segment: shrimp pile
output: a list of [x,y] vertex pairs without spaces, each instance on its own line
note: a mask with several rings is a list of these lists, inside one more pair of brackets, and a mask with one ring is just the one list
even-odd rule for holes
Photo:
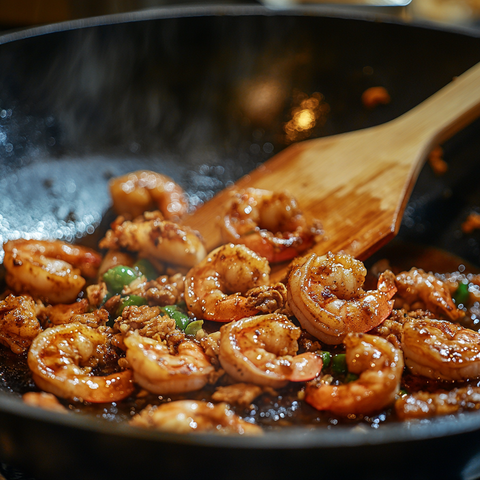
[[[123,410],[132,428],[147,428],[179,433],[205,432],[227,435],[258,435],[279,425],[327,425],[357,421],[376,427],[386,420],[412,421],[480,408],[480,334],[476,329],[480,315],[480,276],[472,274],[436,274],[415,267],[402,273],[379,263],[369,274],[362,262],[342,252],[312,253],[309,249],[322,238],[318,220],[307,221],[291,194],[253,189],[233,193],[220,224],[225,243],[208,252],[199,234],[181,223],[188,206],[182,189],[171,179],[155,172],[138,171],[110,181],[114,211],[119,215],[99,243],[99,251],[54,240],[12,240],[4,244],[7,289],[0,297],[0,358],[11,356],[28,366],[34,387],[22,394],[26,404],[66,415],[86,404]],[[270,278],[272,263],[290,261],[287,278],[274,284]]]

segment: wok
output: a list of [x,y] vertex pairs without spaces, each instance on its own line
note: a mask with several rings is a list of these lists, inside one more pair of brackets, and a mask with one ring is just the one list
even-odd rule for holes
[[[257,6],[162,9],[55,25],[7,34],[0,38],[0,239],[54,237],[95,245],[111,216],[106,183],[111,176],[146,167],[167,173],[188,190],[192,204],[197,205],[286,146],[284,126],[302,95],[323,94],[326,115],[308,134],[322,136],[371,126],[398,117],[480,60],[480,40],[474,30],[439,30],[429,26],[403,23],[365,13],[350,14],[325,7],[277,13]],[[475,478],[480,470],[480,415],[472,413],[412,424],[389,424],[378,428],[289,428],[257,438],[222,437],[207,435],[178,435],[132,429],[118,422],[111,409],[101,418],[84,415],[61,415],[23,405],[19,396],[29,385],[21,373],[9,376],[4,368],[0,374],[0,461],[14,465],[39,479],[171,478],[272,479],[350,477],[376,479]],[[423,170],[406,211],[399,237],[404,240],[441,247],[478,265],[480,256],[479,234],[463,235],[459,226],[472,209],[480,207],[479,121],[444,144],[445,158],[450,165],[448,176],[436,177],[427,165]],[[392,96],[391,104],[367,111],[359,100],[366,87],[383,85]]]

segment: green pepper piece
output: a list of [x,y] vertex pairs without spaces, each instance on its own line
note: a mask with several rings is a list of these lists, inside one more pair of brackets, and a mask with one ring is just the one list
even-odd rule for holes
[[330,365],[332,356],[331,356],[330,352],[326,351],[323,351],[319,352],[322,358],[323,362],[323,366],[322,370],[327,368]]
[[145,305],[147,304],[147,300],[143,297],[136,295],[130,295],[123,298],[122,299],[117,309],[116,314],[118,316],[122,315],[122,313],[125,307],[130,306],[138,306]]
[[338,354],[333,356],[332,361],[332,369],[334,373],[339,374],[345,374],[349,371],[348,370],[346,362],[346,355],[344,354]]
[[453,298],[457,306],[462,305],[466,305],[468,301],[469,297],[468,284],[464,283],[460,283],[455,292]]
[[128,266],[119,265],[108,270],[103,276],[103,281],[106,283],[108,291],[112,293],[120,293],[125,285],[129,285],[132,281],[138,278],[136,271]]
[[190,318],[184,312],[180,311],[176,305],[171,305],[169,306],[161,307],[161,311],[165,313],[171,318],[175,320],[177,328],[183,331],[187,326],[190,322]]
[[185,333],[188,335],[196,335],[196,334],[203,326],[203,320],[197,320],[191,322],[187,325],[185,329]]
[[157,271],[150,261],[146,259],[141,259],[136,262],[135,262],[134,266],[135,270],[139,273],[139,276],[144,275],[147,279],[148,281],[156,279],[159,276]]

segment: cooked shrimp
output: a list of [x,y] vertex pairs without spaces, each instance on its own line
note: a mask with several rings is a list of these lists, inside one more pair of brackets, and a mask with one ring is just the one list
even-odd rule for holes
[[125,338],[124,343],[127,348],[126,358],[134,372],[134,381],[150,392],[157,394],[169,394],[187,392],[201,389],[207,384],[209,375],[214,369],[201,347],[193,341],[185,340],[178,345],[175,354],[171,354],[168,347],[163,343],[151,338],[143,337],[134,332]]
[[366,291],[362,289],[366,274],[366,270],[361,262],[348,255],[329,253],[322,257],[312,254],[293,265],[288,275],[288,304],[296,317],[304,328],[315,337],[328,344],[340,344],[349,332],[366,332],[382,323],[392,311],[393,303],[391,299],[396,290],[393,273],[387,271],[382,274],[378,281],[378,290]]
[[321,382],[312,382],[306,387],[305,401],[318,410],[327,410],[339,415],[360,414],[371,414],[394,403],[396,395],[399,391],[401,378],[403,370],[403,360],[401,351],[397,349],[389,342],[383,338],[361,333],[349,333],[345,338],[347,367],[350,372],[359,375],[359,379],[343,385],[328,385]]
[[105,358],[109,356],[109,335],[100,329],[94,329],[79,323],[72,323],[58,326],[47,329],[35,338],[28,353],[28,364],[32,373],[33,379],[38,387],[59,397],[74,400],[80,400],[95,403],[117,402],[122,400],[130,395],[134,389],[131,369],[104,376],[96,376],[91,373],[94,368],[104,363]]
[[38,319],[37,321],[35,304],[31,297],[23,295],[19,296],[10,295],[0,302],[0,343],[5,345],[11,349],[14,354],[21,354],[28,350],[32,342],[42,330]]
[[27,404],[36,407],[42,408],[46,410],[55,411],[61,413],[68,413],[68,411],[59,401],[55,396],[49,393],[45,392],[27,392],[22,396],[22,400]]
[[85,279],[81,276],[94,277],[101,262],[101,256],[93,250],[85,247],[72,245],[58,240],[54,241],[26,240],[21,239],[10,241],[4,244],[5,255],[4,264],[7,271],[6,281],[9,287],[16,293],[26,293],[51,303],[73,303],[85,284]]
[[460,411],[478,410],[480,407],[480,387],[469,386],[454,389],[448,392],[444,391],[436,392],[435,393],[422,391],[406,395],[398,399],[395,403],[395,411],[400,420],[407,420],[428,418],[433,416],[450,415]]
[[432,379],[455,380],[466,380],[480,377],[480,333],[460,326],[447,321],[428,319],[413,319],[404,324],[401,343],[405,358],[406,365],[414,375],[422,375]]
[[411,304],[419,300],[424,302],[425,306],[433,312],[454,321],[458,320],[466,314],[463,311],[458,309],[452,299],[447,285],[432,274],[429,274],[420,269],[413,268],[408,272],[403,272],[396,276],[396,283],[399,295],[407,302]]
[[134,265],[135,261],[132,256],[122,251],[114,249],[109,249],[104,256],[98,271],[98,277],[100,278],[110,269],[120,265],[132,267]]
[[287,385],[289,381],[307,381],[316,377],[322,369],[322,358],[311,352],[297,355],[298,345],[297,341],[301,334],[301,329],[295,326],[285,315],[277,314],[270,314],[246,318],[222,326],[220,343],[219,360],[224,370],[236,381],[245,382],[277,388]]
[[229,322],[260,313],[270,313],[284,306],[286,295],[284,284],[269,285],[270,268],[267,260],[243,245],[226,244],[214,250],[201,262],[189,271],[185,280],[185,300],[188,310],[194,314],[197,318],[222,322]]
[[243,244],[272,263],[280,262],[292,259],[312,246],[317,240],[321,232],[318,222],[314,222],[311,226],[307,225],[306,219],[300,210],[295,199],[289,194],[285,192],[277,193],[265,190],[249,188],[233,194],[222,223],[222,230],[225,241],[237,244]]
[[188,207],[185,195],[181,187],[177,184],[169,177],[149,170],[140,170],[129,174],[112,179],[109,184],[114,209],[118,215],[128,215],[134,218],[149,210],[159,209],[167,220],[178,221],[179,218],[186,213]]
[[100,248],[110,248],[114,249],[123,248],[134,252],[138,252],[139,256],[183,266],[192,267],[205,257],[206,251],[201,239],[196,232],[188,227],[178,225],[172,222],[164,220],[161,214],[157,212],[148,212],[132,221],[127,221],[122,217],[118,217],[104,237],[100,242]]
[[215,404],[208,402],[189,400],[180,400],[156,406],[149,406],[131,419],[130,425],[146,428],[151,428],[174,433],[190,433],[194,432],[226,434],[255,435],[262,434],[262,430],[259,426],[248,423],[235,414],[226,403]]

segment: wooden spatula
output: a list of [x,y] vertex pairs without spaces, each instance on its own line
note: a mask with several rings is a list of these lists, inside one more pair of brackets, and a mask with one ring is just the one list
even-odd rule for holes
[[[321,221],[325,234],[325,238],[311,249],[318,254],[343,251],[363,260],[395,236],[398,231],[406,204],[414,184],[425,159],[433,148],[467,125],[480,115],[480,64],[477,64],[431,97],[407,113],[385,124],[362,130],[293,144],[252,172],[239,180],[232,188],[239,189],[250,187],[262,188],[277,191],[286,190],[296,197],[300,207],[306,214]],[[230,189],[226,189],[196,211],[185,223],[198,230],[204,237],[209,251],[222,243],[220,229],[216,227],[228,201]],[[273,280],[281,278],[286,265],[281,265],[274,268]]]

